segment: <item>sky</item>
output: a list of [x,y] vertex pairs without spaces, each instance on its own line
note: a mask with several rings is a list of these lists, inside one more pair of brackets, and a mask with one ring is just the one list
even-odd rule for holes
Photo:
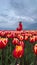
[[34,29],[36,29],[37,31],[37,0],[0,0],[0,30],[15,30],[18,26],[19,21],[22,21],[23,27],[23,29],[29,29],[27,30],[31,29],[29,30]]

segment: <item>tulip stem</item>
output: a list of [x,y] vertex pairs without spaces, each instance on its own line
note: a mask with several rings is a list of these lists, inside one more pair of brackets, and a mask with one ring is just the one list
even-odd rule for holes
[[15,65],[19,65],[18,60],[17,58],[16,61]]
[[21,63],[23,62],[23,58],[20,58],[20,65],[24,65]]
[[[8,51],[9,53],[8,54],[12,53],[11,52],[10,47],[11,46],[10,43],[11,45],[10,41],[11,42],[9,38],[9,40],[8,44],[9,42],[8,46]],[[10,65],[11,64],[10,57],[8,60],[8,65]]]
[[37,55],[35,56],[34,65],[37,65]]
[[5,57],[5,49],[2,49],[2,65],[5,65],[5,61],[4,63]]

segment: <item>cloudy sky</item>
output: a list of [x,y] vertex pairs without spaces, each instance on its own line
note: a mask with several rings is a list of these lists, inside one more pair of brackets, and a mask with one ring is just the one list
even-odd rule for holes
[[37,0],[0,0],[0,30],[15,30],[18,26],[19,21],[22,21],[23,27],[23,29],[37,29]]

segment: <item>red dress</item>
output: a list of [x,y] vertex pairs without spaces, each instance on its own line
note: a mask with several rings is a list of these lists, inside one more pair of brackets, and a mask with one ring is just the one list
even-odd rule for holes
[[22,30],[22,22],[19,22],[19,27],[15,30],[20,31]]

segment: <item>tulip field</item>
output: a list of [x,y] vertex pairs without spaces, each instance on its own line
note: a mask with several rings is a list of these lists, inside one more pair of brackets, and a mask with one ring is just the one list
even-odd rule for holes
[[0,65],[37,65],[37,30],[23,30],[19,31],[13,30],[15,31],[11,30],[0,30]]

